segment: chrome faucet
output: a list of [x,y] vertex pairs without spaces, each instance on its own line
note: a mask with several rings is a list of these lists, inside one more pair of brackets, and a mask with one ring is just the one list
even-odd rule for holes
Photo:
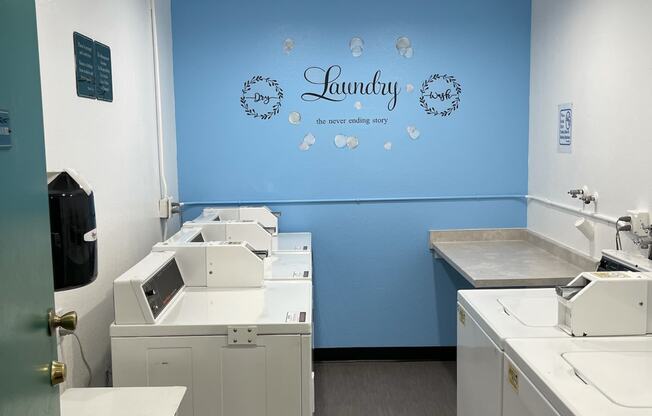
[[585,195],[583,194],[580,198],[583,202],[585,204],[590,204],[590,203],[595,201],[596,199],[594,195]]
[[580,198],[579,199],[586,205],[596,201],[596,196],[591,194],[586,194],[584,189],[572,189],[567,193],[574,199]]
[[582,189],[572,189],[567,193],[574,199],[578,198],[579,196],[583,196],[584,192],[584,190]]

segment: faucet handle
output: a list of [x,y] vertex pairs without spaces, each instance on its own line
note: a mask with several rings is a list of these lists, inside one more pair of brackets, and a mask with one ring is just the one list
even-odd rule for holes
[[577,197],[584,194],[584,189],[572,189],[568,191],[568,194],[571,195],[572,198],[579,198]]
[[596,201],[596,196],[594,195],[583,195],[579,198],[583,201],[584,204],[589,204]]

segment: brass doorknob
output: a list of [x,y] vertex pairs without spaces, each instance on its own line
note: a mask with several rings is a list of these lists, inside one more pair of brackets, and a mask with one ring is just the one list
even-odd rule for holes
[[77,313],[73,311],[66,313],[61,316],[57,315],[51,308],[48,313],[48,320],[49,330],[51,335],[55,333],[56,329],[60,327],[67,330],[72,331],[76,330],[78,319]]
[[60,362],[56,361],[52,361],[50,367],[50,377],[51,385],[54,386],[59,384],[65,381],[67,372],[65,363]]

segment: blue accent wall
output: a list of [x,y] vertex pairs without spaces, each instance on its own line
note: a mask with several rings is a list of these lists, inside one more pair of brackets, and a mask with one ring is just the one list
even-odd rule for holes
[[[179,181],[181,201],[288,200],[389,198],[461,195],[527,194],[530,17],[530,0],[496,0],[375,2],[368,0],[353,2],[234,2],[174,0],[172,8]],[[433,259],[428,247],[428,229],[525,227],[527,210],[522,200],[478,200],[359,203],[296,203],[272,207],[282,211],[281,231],[312,231],[314,247],[316,347],[345,347],[454,345],[455,341],[455,290],[466,285],[461,276],[440,260]],[[387,96],[353,95],[340,102],[303,102],[301,93],[321,90],[303,79],[307,67],[338,65],[343,69],[339,81],[371,81],[375,70],[381,70],[381,81],[396,81],[401,89],[394,111],[387,110]],[[267,121],[246,115],[239,103],[244,82],[258,75],[277,80],[284,93],[280,113]],[[419,105],[421,83],[432,74],[452,74],[462,85],[459,109],[447,117],[427,115]],[[387,125],[317,125],[315,120],[359,118],[388,118]],[[410,60],[398,55],[394,42],[399,36],[409,36],[415,52]],[[332,141],[336,134],[358,136],[358,149],[337,149]],[[352,57],[348,42],[356,35],[365,41],[362,57]],[[315,135],[316,143],[306,152],[297,148],[307,133]],[[303,122],[294,126],[287,121],[290,111],[300,112]],[[293,38],[296,47],[288,54],[283,53],[283,40]],[[412,124],[422,135],[411,141],[405,129]],[[183,214],[189,219],[198,213],[198,207]],[[384,142],[392,141],[392,151],[383,149]],[[416,87],[411,94],[405,90],[409,82]],[[354,109],[355,100],[362,102],[362,110]]]

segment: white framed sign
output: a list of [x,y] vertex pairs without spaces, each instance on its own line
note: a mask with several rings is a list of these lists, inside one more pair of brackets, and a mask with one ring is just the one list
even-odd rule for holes
[[557,144],[559,153],[572,153],[573,129],[573,108],[572,103],[566,103],[558,106],[557,120],[558,124],[558,133]]

